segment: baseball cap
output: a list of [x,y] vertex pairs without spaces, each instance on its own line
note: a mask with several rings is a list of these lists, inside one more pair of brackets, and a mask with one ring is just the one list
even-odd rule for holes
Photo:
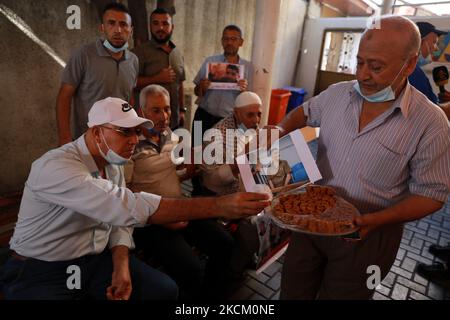
[[438,34],[436,35],[440,36],[448,33],[446,32],[441,30],[437,30],[433,24],[426,22],[417,22],[416,24],[418,27],[420,32],[421,38],[423,38],[429,34],[432,33]]
[[238,96],[235,101],[235,108],[245,107],[246,106],[256,104],[262,105],[262,102],[259,96],[255,93],[249,91],[245,91]]
[[88,127],[91,127],[108,123],[119,127],[130,128],[142,125],[147,128],[153,128],[153,122],[145,118],[139,117],[131,105],[127,102],[119,98],[109,97],[94,103],[88,114]]

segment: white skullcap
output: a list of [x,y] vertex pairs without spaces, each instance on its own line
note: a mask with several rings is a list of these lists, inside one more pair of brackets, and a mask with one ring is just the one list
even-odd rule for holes
[[245,107],[245,106],[257,104],[262,105],[262,102],[259,96],[255,93],[249,91],[245,91],[238,96],[235,101],[235,108]]

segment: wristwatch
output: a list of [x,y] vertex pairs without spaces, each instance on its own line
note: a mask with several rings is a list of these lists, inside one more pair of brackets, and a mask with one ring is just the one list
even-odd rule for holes
[[187,112],[188,109],[185,107],[180,107],[179,111],[182,112]]

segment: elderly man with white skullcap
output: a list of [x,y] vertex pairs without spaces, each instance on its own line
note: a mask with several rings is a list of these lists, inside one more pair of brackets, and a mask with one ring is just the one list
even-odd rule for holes
[[[257,130],[261,121],[262,107],[262,102],[258,95],[252,92],[247,91],[240,94],[236,99],[233,114],[223,119],[214,125],[210,133],[214,137],[213,141],[217,144],[223,143],[223,147],[222,151],[223,157],[223,163],[218,165],[217,161],[212,164],[207,164],[201,165],[201,176],[203,187],[212,192],[219,195],[227,194],[235,192],[239,189],[239,183],[237,166],[232,161],[240,154],[245,152],[245,143],[249,141],[249,133],[251,136],[251,129]],[[204,150],[209,150],[212,148],[206,149],[211,142],[208,141],[204,143]],[[206,136],[209,135],[207,130]],[[219,135],[218,129],[221,135]]]

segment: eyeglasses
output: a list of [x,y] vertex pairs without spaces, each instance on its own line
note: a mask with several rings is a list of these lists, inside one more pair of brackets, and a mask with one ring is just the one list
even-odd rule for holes
[[115,131],[119,133],[123,136],[127,137],[131,137],[135,135],[139,136],[140,135],[142,134],[142,130],[143,129],[134,127],[135,128],[123,128],[125,127],[112,128],[107,126],[101,125],[101,127],[109,129]]
[[226,42],[227,41],[232,41],[234,42],[242,38],[238,37],[222,37],[222,41]]

